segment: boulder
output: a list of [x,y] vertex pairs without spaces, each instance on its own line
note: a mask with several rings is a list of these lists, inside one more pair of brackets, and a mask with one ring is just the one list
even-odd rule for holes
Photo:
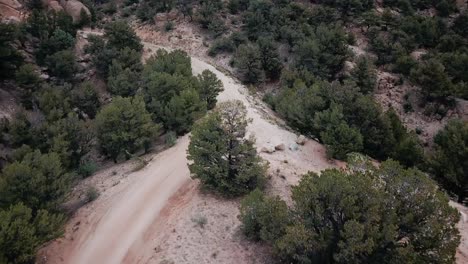
[[49,80],[50,78],[51,77],[47,74],[45,73],[41,73],[43,74],[40,74],[40,78],[43,80]]
[[60,5],[58,1],[52,1],[54,0],[50,1],[47,5],[47,9],[50,11],[54,11],[57,12],[64,11],[63,7]]
[[350,76],[352,71],[356,66],[357,65],[353,62],[349,61],[345,61],[344,63],[343,70],[343,75],[346,76]]
[[284,151],[286,149],[285,144],[282,143],[277,145],[276,144],[275,149],[277,151]]
[[299,147],[298,144],[294,143],[292,143],[289,147],[290,150],[293,151],[297,151]]
[[305,136],[301,135],[296,139],[296,143],[300,145],[304,145],[305,144],[307,139],[306,138]]
[[427,54],[427,51],[425,50],[416,50],[414,51],[410,54],[411,58],[415,59],[413,60],[418,60],[418,62],[421,58],[423,56]]
[[172,21],[176,20],[179,15],[177,11],[175,10],[173,10],[167,13],[160,13],[156,14],[155,19],[156,22],[161,22]]
[[271,147],[262,147],[260,151],[261,152],[265,153],[269,153],[270,154],[275,152],[275,148]]
[[81,14],[81,10],[83,10],[90,16],[92,15],[91,14],[89,10],[84,4],[77,0],[61,0],[60,3],[66,13],[72,17],[74,23],[78,23],[80,22]]

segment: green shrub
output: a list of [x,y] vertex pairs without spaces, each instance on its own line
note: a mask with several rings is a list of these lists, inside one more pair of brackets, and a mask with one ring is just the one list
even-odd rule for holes
[[98,170],[98,166],[95,162],[89,161],[81,164],[78,169],[78,174],[84,178],[88,177],[92,175]]
[[203,229],[208,222],[207,218],[205,216],[201,215],[197,215],[191,219],[196,225],[197,226]]
[[165,144],[167,147],[171,147],[175,145],[177,142],[177,134],[175,133],[176,132],[170,131],[166,133],[165,138]]
[[167,21],[164,26],[165,31],[168,32],[174,30],[175,26],[174,22],[170,21]]
[[89,186],[86,188],[85,195],[85,203],[89,203],[94,201],[95,200],[99,197],[99,192],[97,188],[93,186]]

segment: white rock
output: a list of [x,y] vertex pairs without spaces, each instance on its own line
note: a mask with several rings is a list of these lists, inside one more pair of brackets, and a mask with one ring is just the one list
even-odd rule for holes
[[305,136],[301,135],[297,138],[296,143],[300,145],[304,145],[305,144],[307,140]]
[[270,154],[275,152],[275,148],[271,147],[262,147],[260,151],[265,153],[269,153]]
[[297,151],[299,147],[298,144],[294,143],[292,143],[289,147],[290,150],[293,151]]

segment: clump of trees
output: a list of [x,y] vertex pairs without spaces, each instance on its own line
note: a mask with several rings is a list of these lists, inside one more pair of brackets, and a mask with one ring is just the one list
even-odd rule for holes
[[[1,71],[2,78],[10,78],[18,87],[23,107],[11,120],[2,119],[0,123],[0,143],[5,149],[6,156],[2,156],[0,162],[0,263],[32,263],[37,247],[60,234],[65,218],[63,201],[73,184],[82,177],[89,177],[98,167],[90,152],[96,149],[114,161],[124,158],[129,158],[141,150],[148,151],[154,140],[164,129],[172,135],[174,131],[180,134],[188,132],[195,121],[204,115],[207,110],[215,107],[217,94],[223,90],[223,85],[213,72],[205,71],[196,77],[192,73],[190,57],[181,51],[169,52],[160,51],[145,67],[141,64],[142,44],[132,29],[122,21],[112,22],[107,25],[103,36],[90,36],[86,50],[91,56],[92,65],[104,80],[108,90],[113,97],[107,101],[91,82],[77,82],[76,73],[79,69],[73,50],[77,26],[73,24],[71,18],[63,13],[46,13],[42,10],[34,10],[21,31],[12,25],[1,24],[0,43]],[[22,59],[19,55],[20,41],[32,47],[37,63],[21,64]],[[52,78],[40,74],[45,65]]]
[[320,176],[314,173],[305,174],[299,184],[293,188],[292,195],[293,205],[289,207],[278,197],[267,197],[259,191],[252,192],[241,203],[239,218],[242,222],[242,229],[249,238],[263,241],[271,245],[274,253],[281,261],[289,263],[360,263],[429,262],[445,263],[455,261],[455,255],[460,239],[456,225],[459,219],[459,213],[448,205],[448,197],[438,189],[436,184],[423,173],[416,169],[405,169],[396,162],[392,161],[383,162],[379,168],[363,162],[361,157],[358,163],[352,162],[347,170],[328,169],[322,172]]
[[149,111],[156,122],[161,122],[166,129],[174,131],[178,134],[183,134],[189,131],[194,122],[203,115],[207,110],[211,109],[215,106],[218,93],[223,90],[223,84],[212,71],[206,70],[196,77],[192,75],[191,61],[190,57],[184,52],[179,50],[171,52],[162,50],[158,50],[156,55],[150,58],[147,62],[143,71],[142,76],[143,83],[142,92]]
[[[388,11],[381,15],[371,14],[365,17],[369,25],[368,36],[370,40],[371,47],[378,57],[377,64],[386,65],[390,69],[407,77],[415,84],[421,87],[426,101],[437,101],[445,103],[452,96],[466,98],[466,78],[461,72],[466,71],[465,67],[467,58],[466,34],[460,29],[465,23],[466,13],[459,14],[451,25],[442,17],[456,10],[455,1],[439,1],[446,11],[439,10],[439,16],[430,17],[419,15],[413,12],[412,8],[429,8],[433,5],[428,2],[422,6],[412,1],[410,5],[409,1],[399,1],[400,3],[407,2],[407,11],[400,15],[395,15]],[[427,54],[416,60],[409,55],[416,49],[427,49]],[[385,1],[390,6],[395,6],[397,1]],[[387,30],[383,31],[384,26]]]
[[[115,80],[125,78],[119,75],[127,75],[133,75],[137,79],[143,67],[141,63],[141,54],[143,46],[133,30],[125,21],[116,21],[108,24],[105,28],[104,36],[90,36],[89,40],[89,44],[85,49],[86,52],[91,55],[91,60],[97,71],[109,81],[118,82],[122,80]],[[111,91],[118,93],[123,96],[126,91],[131,88],[125,89],[121,87],[118,89],[113,86]],[[124,85],[120,83],[120,87]]]
[[438,133],[434,139],[435,146],[432,154],[429,159],[430,170],[449,192],[454,194],[456,197],[458,202],[463,203],[468,196],[468,121],[454,120],[448,123],[445,128]]
[[193,178],[199,179],[204,187],[220,194],[227,196],[236,196],[247,193],[257,187],[261,188],[264,183],[266,168],[259,157],[257,155],[252,138],[246,139],[246,127],[250,121],[247,117],[247,110],[241,101],[230,101],[222,103],[211,113],[196,124],[192,132],[191,140],[188,151],[188,159],[193,162],[188,165]]
[[[317,136],[327,147],[329,156],[340,159],[345,159],[347,154],[354,152],[361,152],[376,158],[383,159],[390,157],[399,160],[406,165],[413,166],[421,163],[424,157],[421,143],[414,134],[407,131],[403,126],[397,115],[391,110],[385,113],[377,103],[369,95],[363,94],[353,81],[347,81],[342,84],[337,82],[316,81],[312,80],[307,84],[300,78],[293,76],[290,81],[284,80],[285,87],[269,101],[275,110],[285,117],[289,124],[304,133]],[[291,75],[302,75],[296,72]]]
[[10,24],[0,23],[0,79],[4,79],[11,76],[11,75],[22,63],[23,59],[20,53],[14,45],[14,42],[17,38],[18,33],[18,29],[16,25]]
[[103,107],[97,114],[96,119],[97,134],[102,152],[108,156],[116,162],[119,155],[124,155],[128,160],[134,152],[144,147],[145,152],[149,150],[150,144],[157,134],[159,127],[152,122],[151,116],[147,111],[143,99],[138,97],[130,98],[115,97],[113,102]]
[[0,174],[0,259],[6,263],[30,263],[34,259],[37,247],[60,234],[60,229],[64,221],[60,206],[63,199],[64,194],[68,192],[72,176],[61,163],[61,159],[59,154],[52,152],[44,154],[27,146],[23,146],[15,151],[12,156],[12,161],[3,168]]

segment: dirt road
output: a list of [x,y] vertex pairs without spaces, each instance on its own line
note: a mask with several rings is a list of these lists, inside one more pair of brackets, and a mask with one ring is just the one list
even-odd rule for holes
[[71,264],[92,263],[120,263],[133,243],[142,235],[165,205],[167,201],[179,188],[185,181],[189,180],[189,172],[186,165],[187,161],[184,154],[187,148],[189,140],[187,135],[179,140],[178,144],[174,147],[165,151],[156,157],[154,162],[150,163],[145,169],[134,174],[141,174],[132,176],[138,181],[129,186],[127,191],[112,203],[111,207],[102,216],[95,224],[90,226],[94,231],[87,236],[82,238],[81,243],[77,243],[76,248],[66,262]]
[[[111,184],[95,202],[80,209],[70,221],[66,228],[65,237],[58,239],[45,248],[40,254],[44,263],[63,263],[78,264],[97,263],[101,264],[130,263],[161,263],[162,257],[169,257],[175,261],[171,263],[246,263],[246,254],[235,240],[235,227],[238,223],[236,212],[238,206],[236,201],[221,201],[200,195],[195,184],[190,180],[186,157],[186,150],[189,143],[189,135],[179,139],[175,146],[154,156],[148,166],[140,171],[130,173],[116,184]],[[285,144],[287,149],[271,154],[261,153],[262,157],[270,163],[270,174],[278,174],[270,180],[274,192],[284,197],[289,197],[287,186],[296,184],[302,174],[308,171],[319,171],[336,165],[335,162],[327,160],[324,147],[314,141],[310,140],[298,149],[289,149],[298,136],[277,124],[281,122],[262,104],[249,95],[248,90],[234,79],[199,59],[192,57],[192,67],[195,75],[208,68],[223,82],[225,90],[218,97],[219,101],[238,99],[246,104],[249,116],[253,121],[248,128],[249,134],[255,135],[257,148],[267,147],[271,148],[279,144]],[[209,226],[202,231],[193,229],[191,214],[201,212],[212,218],[217,217],[216,221],[209,222]],[[146,58],[160,47],[144,41]],[[114,168],[94,176],[104,182]],[[173,202],[177,191],[186,205],[176,205],[181,201]],[[167,248],[161,250],[156,244],[167,242]],[[165,209],[171,215],[162,219]],[[213,260],[212,250],[219,256]],[[211,237],[206,239],[208,233]]]
[[[93,210],[80,209],[74,217],[69,221],[70,225],[80,225],[78,229],[72,226],[67,226],[68,237],[53,243],[43,251],[47,263],[61,263],[80,264],[89,263],[112,264],[125,262],[131,256],[145,255],[144,250],[152,250],[143,246],[141,247],[134,245],[143,245],[142,241],[152,236],[147,233],[151,225],[157,224],[158,216],[170,197],[174,195],[178,189],[190,180],[186,156],[186,151],[189,141],[189,136],[185,136],[173,147],[156,155],[147,167],[142,170],[128,175],[126,182],[108,190],[97,200],[93,204]],[[254,121],[248,128],[249,133],[257,137],[256,147],[269,146],[274,146],[281,143],[289,144],[294,142],[298,136],[270,122],[267,111],[255,103],[244,87],[234,80],[203,61],[192,57],[192,66],[194,74],[198,74],[207,69],[213,71],[224,84],[225,90],[219,96],[219,101],[231,100],[235,99],[243,101],[246,105],[248,110],[248,116]],[[324,157],[324,148],[315,142],[311,142],[300,151],[287,151],[266,157],[270,163],[282,163],[287,157],[291,160],[290,167],[302,169],[296,173],[304,173],[309,170],[318,171],[331,166]],[[152,53],[161,47],[148,43],[144,43],[147,53]],[[311,155],[304,155],[305,151]]]

